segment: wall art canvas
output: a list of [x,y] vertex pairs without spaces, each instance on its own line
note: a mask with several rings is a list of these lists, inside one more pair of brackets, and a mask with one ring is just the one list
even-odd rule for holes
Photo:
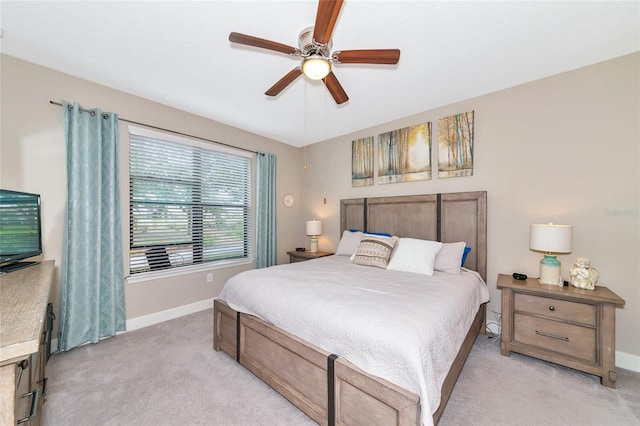
[[374,171],[373,167],[374,149],[374,136],[352,140],[352,187],[369,186],[374,184]]
[[439,119],[438,128],[439,154],[438,177],[442,178],[473,175],[474,133],[474,112],[472,111]]
[[378,183],[383,184],[425,180],[431,179],[432,172],[431,163],[431,122],[383,133],[378,136]]

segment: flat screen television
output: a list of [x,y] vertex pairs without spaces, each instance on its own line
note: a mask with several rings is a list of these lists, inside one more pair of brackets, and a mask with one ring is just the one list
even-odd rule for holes
[[39,262],[23,262],[23,260],[42,254],[41,221],[40,194],[36,194],[0,189],[0,272],[8,272],[35,264]]

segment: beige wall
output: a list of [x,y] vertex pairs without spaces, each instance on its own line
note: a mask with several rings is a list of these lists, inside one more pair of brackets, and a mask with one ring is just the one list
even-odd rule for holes
[[[500,311],[500,295],[495,283],[498,274],[517,272],[538,277],[538,264],[541,254],[528,250],[529,224],[552,222],[574,225],[573,252],[559,257],[564,277],[576,257],[588,257],[601,273],[600,284],[610,288],[626,301],[626,307],[617,310],[617,350],[640,357],[640,339],[637,334],[640,323],[640,177],[639,173],[640,159],[640,54],[635,54],[433,110],[313,145],[307,147],[308,169],[305,173],[305,203],[307,218],[322,218],[325,230],[319,241],[320,250],[334,250],[339,238],[339,198],[481,190],[488,190],[488,282],[493,310]],[[428,121],[433,123],[432,158],[437,160],[437,122],[440,117],[475,110],[475,163],[473,176],[353,188],[350,181],[351,140]]]
[[[56,276],[51,299],[57,308],[59,301],[59,284],[66,185],[66,154],[61,107],[50,104],[50,100],[58,102],[62,99],[79,102],[85,108],[101,107],[104,111],[116,111],[120,117],[231,144],[245,148],[277,154],[277,192],[280,199],[287,191],[300,200],[301,187],[298,168],[302,170],[302,150],[278,142],[84,80],[5,55],[1,55],[1,106],[0,187],[38,193],[42,196],[44,259],[56,259]],[[253,265],[216,269],[160,280],[130,283],[126,285],[127,320],[214,298],[230,276]],[[128,140],[127,123],[120,122],[120,133],[122,206],[124,210],[123,237],[128,244],[128,190]],[[286,251],[301,243],[300,238],[291,227],[280,225],[278,229],[278,263],[288,262]],[[277,216],[278,224],[295,223],[300,215],[301,204],[297,203],[290,209],[279,208]],[[214,274],[214,283],[205,282],[208,271]]]
[[[57,304],[66,178],[62,112],[48,102],[63,99],[116,112],[122,117],[277,155],[277,199],[290,192],[297,201],[290,210],[278,203],[278,263],[287,262],[286,251],[298,246],[308,246],[303,221],[314,218],[324,220],[324,232],[319,241],[320,250],[335,250],[339,237],[339,198],[479,190],[489,191],[488,280],[494,310],[500,310],[500,295],[495,286],[496,274],[517,271],[536,277],[540,254],[528,251],[528,230],[531,223],[552,221],[574,225],[573,253],[561,257],[564,276],[576,257],[589,257],[602,274],[600,284],[608,286],[626,300],[626,307],[617,310],[617,349],[637,361],[640,351],[637,329],[640,319],[640,171],[640,113],[639,98],[640,54],[635,54],[384,124],[306,147],[308,170],[303,170],[305,150],[296,148],[11,57],[1,55],[1,104],[0,187],[40,193],[43,199],[45,258],[56,259],[58,267],[52,299]],[[351,140],[431,120],[437,142],[437,121],[440,117],[474,109],[475,113],[475,163],[474,176],[359,188],[350,187]],[[215,283],[206,283],[206,270],[177,278],[126,284],[127,319],[135,318],[215,297],[228,277],[247,267],[213,270]],[[127,125],[121,124],[122,171],[126,171]],[[127,188],[127,179],[123,176],[122,188]],[[438,154],[434,142],[433,159]]]

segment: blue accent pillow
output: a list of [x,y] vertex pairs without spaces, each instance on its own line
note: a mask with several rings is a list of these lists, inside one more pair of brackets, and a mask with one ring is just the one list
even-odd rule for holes
[[387,233],[377,232],[364,232],[357,229],[349,229],[350,232],[362,232],[365,234],[375,235],[379,236],[390,237],[393,235]]
[[461,267],[464,266],[465,261],[468,254],[471,250],[471,248],[470,247],[466,247],[465,246],[464,251],[462,256]]

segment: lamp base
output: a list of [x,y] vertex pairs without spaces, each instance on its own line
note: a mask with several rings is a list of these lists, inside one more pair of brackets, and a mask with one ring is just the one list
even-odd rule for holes
[[310,250],[308,250],[312,253],[314,253],[318,251],[318,241],[316,237],[314,235],[310,240]]
[[543,259],[541,259],[540,264],[540,274],[539,281],[541,284],[556,285],[562,285],[561,274],[561,263],[557,259],[555,255],[547,255],[545,254]]

